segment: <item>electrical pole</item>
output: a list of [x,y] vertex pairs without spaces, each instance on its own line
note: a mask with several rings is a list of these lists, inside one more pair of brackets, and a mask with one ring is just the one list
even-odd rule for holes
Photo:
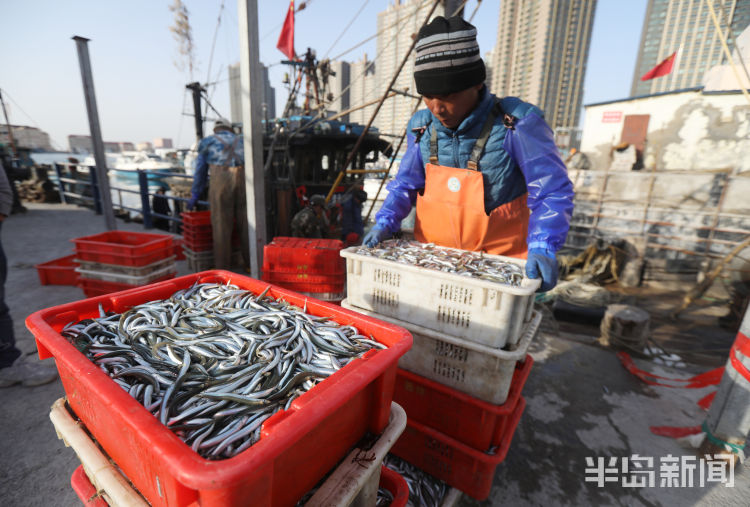
[[108,230],[116,230],[116,224],[112,204],[104,150],[99,120],[90,61],[87,43],[89,39],[78,36],[73,36],[76,43],[88,117],[96,167],[96,172],[105,222]]
[[[261,123],[261,90],[263,86],[258,47],[259,43],[257,5],[257,0],[238,0],[238,17],[241,55],[240,60],[240,76],[245,165],[245,185],[247,208],[249,247],[251,276],[258,279],[261,273],[263,248],[266,242],[265,188],[263,166],[263,131]],[[269,160],[273,152],[269,151]]]
[[203,117],[201,111],[201,94],[204,89],[197,81],[186,85],[186,88],[191,90],[192,92],[194,115],[195,126],[197,141],[199,142],[203,137]]
[[13,158],[18,158],[18,154],[16,148],[15,142],[13,137],[12,128],[9,122],[5,104],[3,99],[1,89],[0,91],[0,104],[2,104],[2,109],[4,114],[6,125],[7,125],[9,142],[12,152]]

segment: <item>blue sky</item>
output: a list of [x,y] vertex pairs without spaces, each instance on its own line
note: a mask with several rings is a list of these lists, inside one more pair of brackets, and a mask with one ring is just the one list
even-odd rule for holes
[[[177,70],[178,45],[168,28],[173,25],[172,0],[3,0],[0,21],[0,84],[12,123],[36,126],[50,133],[54,145],[67,149],[68,134],[89,134],[76,49],[72,36],[79,35],[88,38],[102,132],[106,141],[147,142],[157,137],[170,137],[181,146],[188,146],[195,135],[191,116],[184,116],[192,107],[183,87],[192,79],[186,71]],[[647,0],[598,0],[584,87],[584,104],[628,97]],[[213,105],[229,117],[227,66],[239,60],[239,39],[236,0],[183,0],[189,9],[198,66],[192,80],[219,82],[210,89]],[[307,8],[297,14],[295,44],[298,54],[308,46],[316,49],[319,58],[337,56],[376,33],[376,15],[394,0],[309,0]],[[270,67],[271,85],[276,87],[278,111],[287,93],[280,81],[286,69],[278,63],[285,57],[274,47],[289,3],[285,0],[258,0],[260,60]],[[484,55],[495,43],[500,0],[482,0],[472,22],[477,26],[480,49]],[[375,57],[375,39],[341,57],[350,61],[359,60],[365,52]],[[464,17],[468,18],[478,3],[469,0]],[[212,58],[211,50],[214,37],[216,41]]]

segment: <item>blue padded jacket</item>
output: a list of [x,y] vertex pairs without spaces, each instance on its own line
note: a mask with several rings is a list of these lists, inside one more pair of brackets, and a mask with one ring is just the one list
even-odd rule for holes
[[[530,210],[527,248],[544,248],[556,253],[564,244],[573,207],[573,186],[555,145],[552,131],[544,119],[540,109],[515,97],[507,97],[500,100],[503,111],[516,119],[513,130],[504,125],[502,115],[496,119],[483,153],[479,160],[479,169],[483,175],[485,212],[489,213],[494,209],[519,197],[528,191],[527,203]],[[430,137],[436,130],[438,138],[438,163],[443,166],[466,168],[471,151],[496,99],[485,87],[481,92],[479,104],[456,129],[445,128],[428,109],[418,111],[410,120],[407,129],[407,150],[403,157],[396,178],[386,186],[389,192],[382,207],[376,215],[376,226],[394,233],[398,230],[402,221],[409,213],[425,183],[424,160],[429,160]],[[418,143],[412,129],[427,126]]]

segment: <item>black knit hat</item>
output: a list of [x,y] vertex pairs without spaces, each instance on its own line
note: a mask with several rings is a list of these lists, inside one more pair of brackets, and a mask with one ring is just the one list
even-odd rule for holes
[[416,46],[416,58],[414,76],[418,93],[424,95],[445,95],[467,89],[475,85],[483,83],[486,77],[485,65],[480,56],[476,35],[476,28],[457,15],[448,19],[438,16],[420,29]]

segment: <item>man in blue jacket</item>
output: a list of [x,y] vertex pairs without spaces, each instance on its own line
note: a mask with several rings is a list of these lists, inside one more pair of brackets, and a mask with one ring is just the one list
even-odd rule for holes
[[395,179],[388,186],[389,193],[376,217],[376,224],[362,242],[371,247],[392,235],[415,204],[417,209],[414,233],[417,240],[455,248],[526,258],[526,276],[542,279],[541,291],[550,290],[557,282],[558,271],[556,252],[564,245],[573,206],[573,188],[554,142],[553,134],[540,109],[515,97],[497,98],[484,85],[485,69],[476,40],[476,28],[459,17],[445,18],[439,16],[420,30],[416,47],[415,82],[428,109],[418,111],[411,119],[407,128],[408,146]]
[[193,210],[208,181],[208,190],[213,240],[214,266],[218,269],[229,269],[231,265],[231,239],[233,226],[237,227],[241,243],[241,253],[245,268],[249,267],[249,248],[244,171],[244,146],[242,137],[233,132],[231,124],[228,120],[221,118],[215,122],[213,135],[202,139],[199,143],[191,192],[191,198],[187,205],[187,210]]

